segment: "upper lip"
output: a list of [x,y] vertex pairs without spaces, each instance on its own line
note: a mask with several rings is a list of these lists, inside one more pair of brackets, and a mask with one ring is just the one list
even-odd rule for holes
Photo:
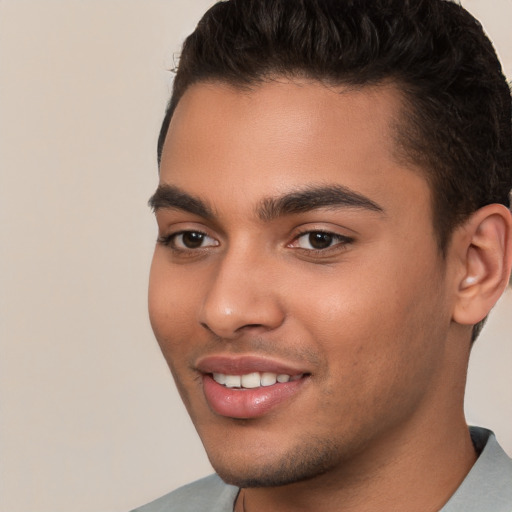
[[252,355],[237,356],[227,355],[210,355],[198,359],[195,365],[196,369],[204,374],[219,373],[230,375],[242,375],[255,372],[268,372],[293,376],[308,373],[305,369],[290,363],[267,357]]

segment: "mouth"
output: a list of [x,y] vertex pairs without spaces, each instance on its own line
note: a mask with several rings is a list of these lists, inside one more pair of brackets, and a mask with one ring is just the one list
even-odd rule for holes
[[309,380],[310,373],[301,369],[279,362],[263,358],[248,356],[235,358],[231,357],[212,356],[199,361],[197,368],[202,375],[202,380],[204,396],[209,407],[215,414],[229,418],[244,419],[258,418],[277,411],[298,396]]
[[219,384],[232,389],[255,389],[261,387],[267,387],[275,385],[277,383],[284,383],[297,381],[305,376],[305,374],[290,375],[286,374],[279,374],[272,372],[252,372],[242,375],[232,375],[221,373],[213,373],[212,376],[213,380]]

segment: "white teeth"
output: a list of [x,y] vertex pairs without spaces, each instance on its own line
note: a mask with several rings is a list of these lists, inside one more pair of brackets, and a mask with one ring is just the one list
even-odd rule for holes
[[224,385],[229,388],[241,387],[241,376],[237,375],[226,375],[225,377],[225,381]]
[[242,388],[253,389],[262,386],[266,387],[271,386],[277,383],[285,383],[298,380],[303,376],[301,374],[292,376],[285,374],[278,374],[270,372],[252,372],[252,373],[241,375],[230,375],[219,373],[213,373],[213,378],[216,382],[229,388]]
[[270,386],[275,384],[277,380],[277,376],[275,373],[267,372],[266,372],[261,375],[261,385],[264,386]]
[[260,375],[257,371],[252,373],[241,376],[241,386],[245,388],[256,388],[260,386]]
[[224,385],[226,381],[226,376],[225,374],[215,373],[213,375],[213,379],[218,383]]

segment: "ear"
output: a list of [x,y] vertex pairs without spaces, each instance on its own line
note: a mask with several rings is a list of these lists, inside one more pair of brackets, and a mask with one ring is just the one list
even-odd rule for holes
[[505,289],[508,283],[512,264],[512,214],[505,206],[498,204],[490,204],[476,211],[460,229],[458,235],[452,241],[459,246],[454,248],[459,256],[458,260],[461,271],[458,275],[456,302],[453,313],[453,320],[459,324],[468,325],[474,325],[486,317]]

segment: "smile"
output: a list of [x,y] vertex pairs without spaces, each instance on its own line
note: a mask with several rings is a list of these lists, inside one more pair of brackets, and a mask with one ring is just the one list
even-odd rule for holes
[[309,384],[311,375],[309,368],[289,362],[253,355],[245,355],[239,356],[217,354],[206,356],[198,360],[194,366],[196,371],[202,375],[202,392],[207,404],[212,412],[217,415],[229,418],[244,419],[258,418],[266,415],[271,411],[276,412],[298,397]]
[[253,389],[261,387],[267,387],[275,385],[277,383],[284,383],[297,381],[303,377],[303,374],[300,374],[292,376],[287,374],[279,374],[271,372],[253,372],[242,375],[232,375],[221,373],[213,373],[212,376],[214,381],[228,388],[249,389]]

